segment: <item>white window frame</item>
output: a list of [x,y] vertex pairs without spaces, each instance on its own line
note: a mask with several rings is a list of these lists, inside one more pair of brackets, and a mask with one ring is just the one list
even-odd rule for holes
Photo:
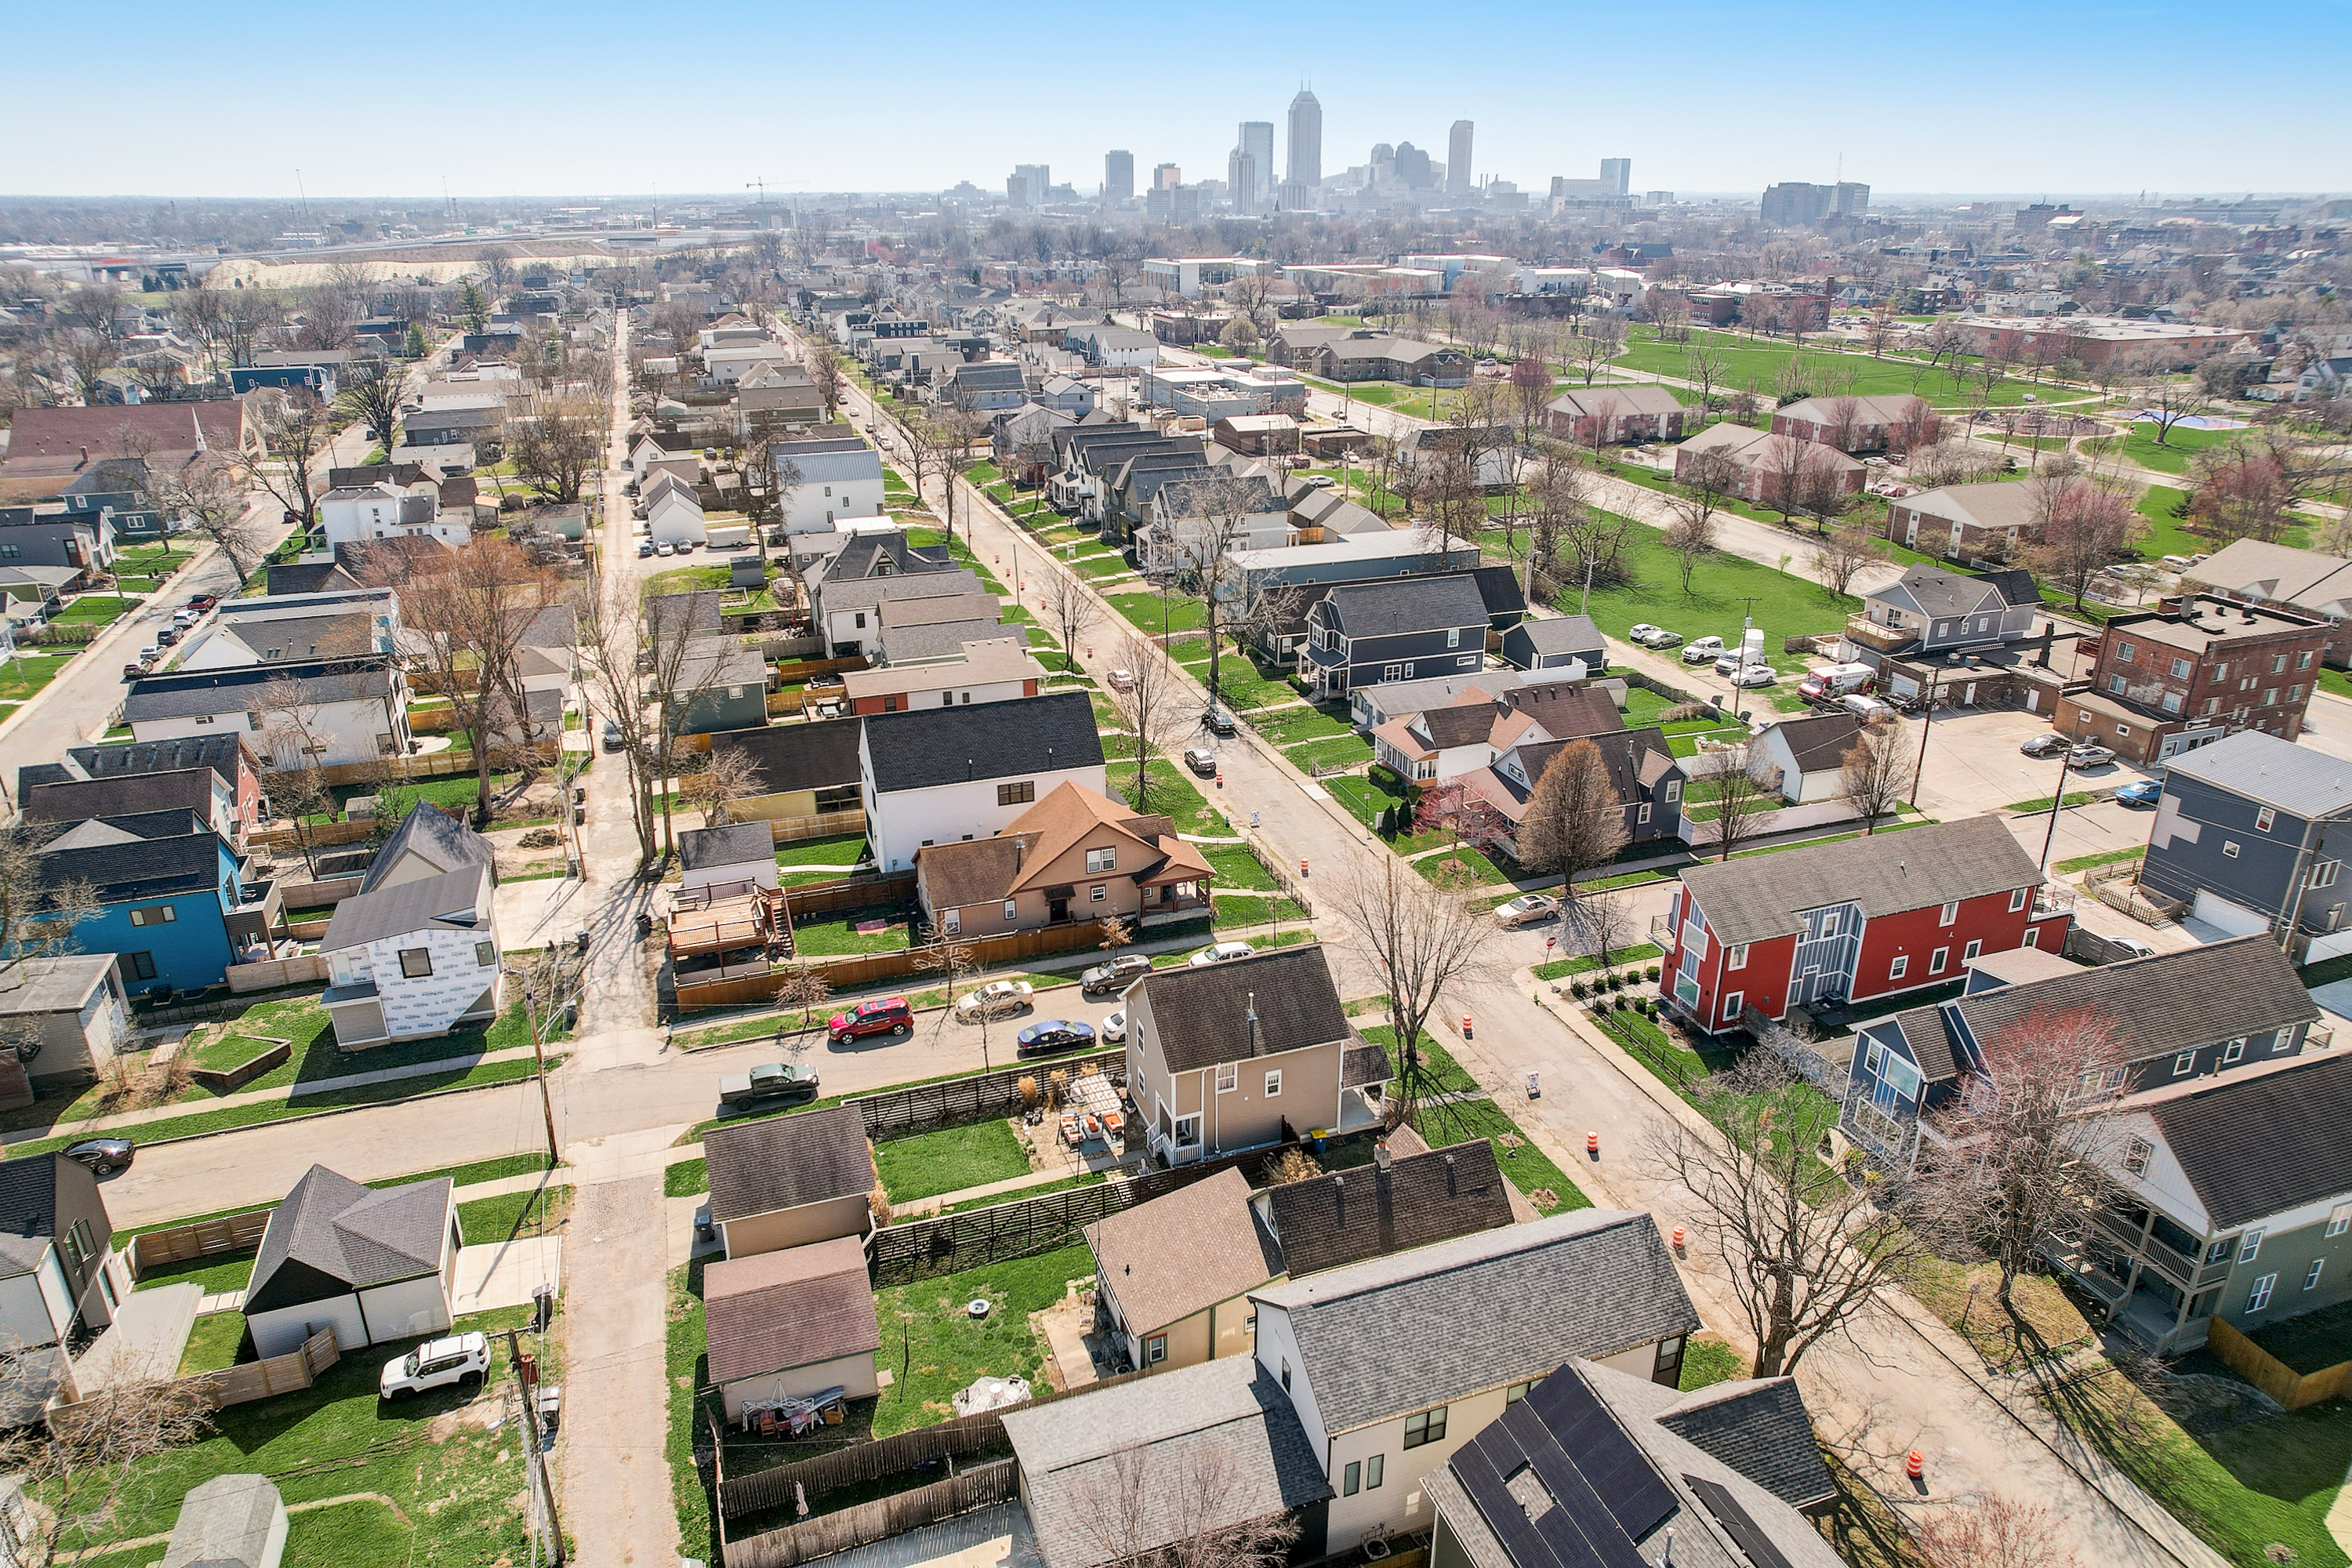
[[2127,1173],[2137,1176],[2144,1176],[2154,1151],[2154,1145],[2149,1140],[2135,1135],[2128,1140],[2122,1162],[2123,1167]]
[[2030,888],[2021,887],[2012,890],[2009,906],[2010,912],[2021,912],[2026,908],[2030,894]]
[[1726,971],[1736,971],[1743,969],[1748,962],[1748,944],[1742,943],[1727,949],[1726,952],[1725,964]]
[[1182,1150],[1200,1147],[1202,1131],[1202,1113],[1194,1112],[1173,1117],[1173,1139],[1175,1147]]
[[1263,1098],[1269,1099],[1279,1098],[1282,1092],[1283,1081],[1283,1069],[1269,1069],[1265,1073],[1263,1086]]
[[1970,940],[1964,947],[1962,953],[1962,961],[1964,964],[1972,961],[1980,954],[1982,947],[1982,940]]
[[2319,861],[2312,867],[2306,884],[2308,889],[2316,890],[2333,886],[2340,871],[2342,861],[2334,859]]
[[2275,823],[2276,816],[2275,808],[2269,806],[2263,806],[2258,810],[2255,826],[2258,832],[2269,833]]
[[1639,805],[1637,811],[1637,825],[1646,825],[1651,821],[1653,809],[1651,804],[1645,802]]
[[1947,945],[1934,950],[1930,956],[1930,965],[1928,973],[1932,975],[1943,973],[1948,962],[1950,948]]
[[1148,1337],[1145,1342],[1145,1361],[1147,1365],[1159,1363],[1166,1359],[1168,1352],[1167,1337],[1165,1333]]
[[1107,884],[1091,884],[1089,891],[1089,902],[1107,902]]
[[2236,1261],[2241,1265],[2257,1260],[2265,1234],[2265,1227],[2257,1226],[2245,1232],[2242,1237]]
[[1958,900],[1942,904],[1939,913],[1938,926],[1949,926],[1956,923],[1958,906]]
[[1865,1052],[1864,1063],[1865,1070],[1874,1076],[1878,1074],[1882,1063],[1886,1054],[1886,1048],[1881,1041],[1872,1038]]
[[942,926],[946,934],[954,935],[961,933],[961,922],[960,909],[950,909],[943,911]]
[[2342,1234],[2348,1228],[2352,1228],[2352,1203],[2337,1204],[2331,1211],[2324,1235],[2329,1238]]
[[2221,1059],[2222,1065],[2230,1065],[2242,1059],[2246,1052],[2248,1040],[2243,1037],[2231,1039],[2224,1046]]
[[2172,1076],[2177,1077],[2186,1074],[2193,1068],[2197,1054],[2195,1050],[2179,1052],[2174,1058]]
[[1744,992],[1733,992],[1724,997],[1719,1013],[1719,1021],[1736,1020],[1740,1015],[1744,1000]]
[[2273,1272],[2261,1277],[2256,1279],[2249,1295],[2245,1310],[2251,1313],[2265,1310],[2274,1291],[2277,1279],[2277,1273]]
[[1017,902],[1013,900],[1005,900],[1003,906],[1003,918],[1010,922],[1018,919],[1018,909]]
[[1090,874],[1099,874],[1115,870],[1117,853],[1115,846],[1087,849],[1085,870]]
[[1233,1092],[1238,1089],[1238,1064],[1224,1063],[1217,1067],[1216,1089],[1218,1093]]
[[1683,781],[1679,779],[1667,780],[1664,799],[1669,804],[1677,804],[1681,800]]
[[2316,1288],[2323,1276],[2326,1260],[2325,1258],[2316,1258],[2310,1264],[2302,1289],[2306,1291]]
[[2241,852],[2241,845],[2235,841],[2225,840],[2222,847],[2222,851],[2225,858],[2240,858]]
[[1895,956],[1890,961],[1888,974],[1889,980],[1899,980],[1907,974],[1908,955],[1900,954]]

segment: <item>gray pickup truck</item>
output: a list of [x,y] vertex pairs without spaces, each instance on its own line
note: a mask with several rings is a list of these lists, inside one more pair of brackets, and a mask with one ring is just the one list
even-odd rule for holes
[[719,1100],[726,1108],[744,1108],[773,1100],[817,1097],[819,1076],[815,1068],[800,1064],[767,1063],[755,1066],[746,1073],[722,1077],[719,1085]]

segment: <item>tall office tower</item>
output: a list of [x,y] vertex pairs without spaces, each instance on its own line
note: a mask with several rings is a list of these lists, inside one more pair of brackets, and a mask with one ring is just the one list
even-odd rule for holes
[[1472,190],[1472,155],[1474,122],[1465,119],[1454,121],[1451,129],[1446,170],[1446,193],[1450,195],[1467,195]]
[[1033,199],[1033,191],[1028,176],[1020,173],[1015,173],[1008,176],[1006,183],[1006,200],[1009,206],[1017,209],[1023,209],[1031,205]]
[[1228,195],[1234,213],[1242,216],[1251,216],[1262,211],[1259,197],[1261,173],[1255,155],[1238,144],[1228,154]]
[[1626,158],[1601,159],[1600,165],[1600,176],[1602,181],[1613,184],[1613,195],[1625,195],[1630,194],[1631,160]]
[[1171,163],[1167,163],[1155,166],[1151,188],[1159,190],[1172,190],[1182,183],[1180,166]]
[[1832,209],[1835,216],[1859,217],[1867,212],[1871,186],[1864,183],[1841,182],[1835,185]]
[[1103,189],[1103,198],[1111,201],[1122,201],[1133,199],[1135,163],[1131,151],[1113,150],[1106,153]]
[[1236,210],[1264,212],[1269,206],[1276,165],[1274,160],[1275,129],[1271,121],[1243,121],[1239,127],[1238,147],[1254,160],[1256,182],[1245,208],[1242,204],[1239,192],[1235,193]]
[[1050,165],[1041,164],[1015,164],[1013,174],[1026,180],[1029,193],[1029,205],[1043,205],[1051,199]]
[[1288,110],[1288,153],[1286,183],[1311,194],[1322,180],[1321,149],[1322,113],[1318,100],[1311,91],[1303,89],[1295,98]]
[[1802,182],[1780,182],[1766,189],[1759,203],[1759,221],[1768,227],[1799,227],[1811,226],[1828,214],[1834,193],[1832,187]]

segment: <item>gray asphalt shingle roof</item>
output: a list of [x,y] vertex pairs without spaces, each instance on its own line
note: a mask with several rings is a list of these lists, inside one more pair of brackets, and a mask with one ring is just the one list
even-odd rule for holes
[[[1700,1327],[1654,1220],[1646,1214],[1586,1209],[1469,1236],[1255,1291],[1251,1300],[1285,1310],[1326,1430],[1333,1434],[1524,1378],[1576,1356],[1600,1358]],[[1412,1356],[1398,1356],[1400,1343],[1416,1347]]]
[[1681,875],[1685,895],[1696,900],[1718,941],[1737,945],[1800,931],[1801,911],[1853,902],[1870,919],[2040,884],[2041,871],[1997,816],[1976,816],[1899,833],[1874,836],[1685,868]]
[[872,1192],[877,1179],[862,1115],[855,1107],[844,1105],[711,1130],[702,1141],[710,1181],[710,1215],[716,1224]]
[[865,744],[877,792],[888,793],[1027,773],[1041,773],[1099,765],[1104,762],[1099,729],[1089,700],[1084,692],[1065,692],[996,703],[933,708],[864,717]]
[[1486,603],[1474,578],[1467,573],[1335,586],[1324,602],[1334,623],[1348,637],[1390,636],[1484,624],[1488,619]]
[[773,836],[765,822],[752,822],[689,830],[678,835],[679,858],[682,868],[690,871],[713,867],[772,861],[774,853]]
[[432,802],[417,802],[371,862],[361,887],[361,893],[373,892],[383,877],[411,853],[447,871],[472,865],[495,869],[495,851],[484,837]]
[[1835,1490],[1793,1379],[1785,1377],[1726,1383],[1694,1393],[1656,1417],[1659,1424],[1729,1465],[1792,1507],[1803,1508],[1828,1499]]
[[307,700],[326,703],[385,698],[392,690],[393,672],[383,665],[352,668],[302,663],[147,678],[135,683],[124,704],[125,721],[130,722],[249,710],[264,700],[266,689],[272,681],[284,677],[299,681]]
[[2169,761],[2168,776],[2194,780],[2308,820],[2352,809],[2352,763],[2257,731],[2247,730],[2182,753]]
[[1394,1159],[1384,1171],[1377,1163],[1275,1186],[1264,1194],[1288,1272],[1297,1277],[1513,1224],[1513,1207],[1491,1143],[1476,1140]]
[[257,1258],[244,1305],[247,1315],[437,1272],[450,1204],[451,1180],[444,1177],[375,1191],[318,1164],[313,1164],[270,1215]]
[[364,945],[381,939],[432,930],[488,931],[477,911],[486,909],[491,872],[486,864],[467,865],[440,875],[399,883],[351,896],[337,904],[319,950],[325,953]]
[[2150,1107],[2167,1147],[2182,1169],[2216,1229],[2229,1228],[2320,1200],[2352,1194],[2352,1142],[2342,1131],[2352,1113],[2352,1057],[2333,1054],[2314,1057],[2277,1071],[2247,1076],[2221,1075],[2207,1088]]
[[[1157,1032],[1157,1047],[1171,1072],[1196,1071],[1208,1066],[1348,1039],[1353,1035],[1319,944],[1311,944],[1208,965],[1186,965],[1154,972],[1140,981]],[[1248,1019],[1254,1007],[1257,1018],[1254,1030]]]

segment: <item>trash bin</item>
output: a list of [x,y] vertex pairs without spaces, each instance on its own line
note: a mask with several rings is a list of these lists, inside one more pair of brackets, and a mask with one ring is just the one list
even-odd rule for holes
[[1526,1089],[1528,1098],[1531,1100],[1540,1098],[1540,1076],[1538,1072],[1530,1071],[1526,1074]]

